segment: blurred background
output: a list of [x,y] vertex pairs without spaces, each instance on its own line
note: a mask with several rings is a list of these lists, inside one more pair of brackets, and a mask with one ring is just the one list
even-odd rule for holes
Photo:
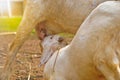
[[17,27],[19,24],[22,18],[23,13],[25,8],[26,2],[26,0],[0,0],[0,32],[15,32],[17,28]]

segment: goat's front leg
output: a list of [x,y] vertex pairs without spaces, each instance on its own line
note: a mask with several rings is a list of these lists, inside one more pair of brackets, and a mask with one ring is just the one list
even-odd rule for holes
[[[35,26],[38,22],[38,21],[42,22],[43,20],[43,18],[39,17],[38,18],[38,13],[36,17],[36,12],[32,12],[36,10],[31,9],[34,7],[32,6],[33,7],[28,6],[27,5],[26,10],[21,23],[18,29],[16,36],[14,40],[10,46],[9,51],[7,58],[7,60],[5,64],[4,68],[1,74],[0,75],[0,80],[9,80],[10,75],[12,70],[13,63],[15,59],[17,53],[20,48],[24,42],[28,37],[29,36],[31,31],[35,28]],[[36,9],[35,7],[34,9]]]
[[118,54],[117,56],[118,52],[117,54],[112,48],[107,48],[105,52],[106,53],[97,53],[94,58],[94,61],[97,68],[105,77],[107,80],[120,80],[120,70],[119,63]]

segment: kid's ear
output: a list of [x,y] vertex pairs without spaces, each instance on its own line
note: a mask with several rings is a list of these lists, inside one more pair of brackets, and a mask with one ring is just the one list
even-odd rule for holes
[[61,42],[65,39],[63,37],[59,37],[58,42],[62,43]]

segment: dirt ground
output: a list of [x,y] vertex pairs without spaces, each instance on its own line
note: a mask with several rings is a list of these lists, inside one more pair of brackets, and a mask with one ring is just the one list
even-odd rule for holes
[[[29,80],[44,80],[43,75],[43,67],[45,66],[39,67],[39,65],[41,54],[39,45],[39,41],[35,35],[32,35],[24,44],[20,50],[17,55],[17,57],[14,64],[13,68],[14,72],[13,72],[10,80],[28,80],[28,78],[30,78]],[[5,35],[0,35],[0,70],[2,69],[4,64],[5,64],[6,58],[7,53],[8,55],[8,46],[13,39],[14,39],[15,35],[16,34],[3,34]]]

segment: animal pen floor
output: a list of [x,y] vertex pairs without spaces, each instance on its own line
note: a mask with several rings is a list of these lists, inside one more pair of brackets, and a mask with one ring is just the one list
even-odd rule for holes
[[[43,66],[41,67],[38,66],[40,61],[41,54],[40,52],[39,41],[36,36],[34,36],[32,35],[25,43],[20,50],[17,55],[17,57],[14,64],[13,68],[14,72],[13,73],[10,80],[28,80],[28,78],[30,78],[29,80],[44,80],[43,77]],[[12,40],[13,40],[15,35],[13,34],[7,34],[5,35],[0,35],[0,72],[1,70],[3,65],[5,64],[6,56],[8,53],[8,46]]]

